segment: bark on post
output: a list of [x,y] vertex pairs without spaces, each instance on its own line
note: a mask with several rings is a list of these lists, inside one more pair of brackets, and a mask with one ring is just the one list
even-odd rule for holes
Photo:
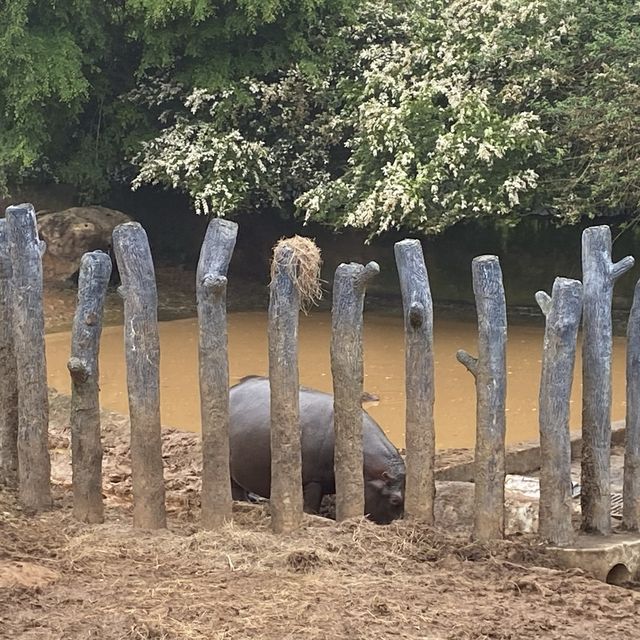
[[401,287],[405,320],[406,417],[406,465],[405,518],[418,519],[430,524],[434,521],[435,482],[434,475],[435,445],[434,416],[434,373],[432,300],[428,276],[421,245],[418,240],[408,239],[395,244],[395,255]]
[[578,280],[555,278],[551,297],[541,291],[536,294],[536,299],[546,319],[541,380],[539,398],[539,417],[541,460],[539,518],[539,533],[542,538],[558,545],[569,544],[574,536],[572,523],[571,450],[569,421],[570,411],[570,399],[575,360],[577,334],[582,310],[582,285]]
[[611,262],[611,235],[609,227],[604,225],[587,228],[582,235],[583,300],[583,335],[582,358],[583,397],[582,414],[582,489],[581,498],[583,531],[607,535],[611,529],[610,468],[611,409],[612,299],[613,287],[616,280],[634,265],[633,257],[627,257],[616,263]]
[[201,407],[203,468],[202,473],[202,524],[205,529],[217,528],[231,518],[232,506],[229,465],[229,384],[226,305],[227,271],[234,250],[238,228],[236,223],[221,219],[212,219],[208,226],[199,259],[196,284],[199,326],[199,372]]
[[99,395],[99,364],[98,360],[104,303],[112,267],[111,259],[106,253],[95,251],[83,255],[80,267],[78,285],[78,300],[73,323],[71,353],[68,365],[72,383],[71,416],[72,473],[73,483],[73,515],[82,522],[103,523],[102,476],[102,452]]
[[506,371],[506,346],[507,332],[506,305],[500,265],[497,256],[487,255],[474,258],[472,265],[473,286],[476,302],[479,334],[478,345],[478,359],[474,358],[463,350],[457,351],[457,359],[475,376],[477,396],[475,466],[475,508],[473,536],[476,540],[485,541],[502,538],[504,534],[505,429]]
[[135,527],[146,529],[166,528],[165,495],[163,471],[160,410],[159,364],[160,352],[157,318],[157,293],[153,262],[146,234],[140,223],[131,222],[118,225],[113,232],[113,244],[122,283],[119,291],[124,300],[125,349],[127,368],[127,382],[131,428],[131,457],[134,506],[133,522]]
[[370,261],[366,266],[354,263],[340,264],[336,270],[333,285],[331,357],[334,397],[334,426],[335,438],[334,461],[336,492],[336,519],[340,521],[348,518],[364,516],[364,496],[363,455],[362,433],[363,427],[361,398],[363,389],[363,309],[366,286],[369,280],[379,273],[379,265]]
[[303,509],[301,446],[299,411],[298,345],[297,341],[300,297],[292,271],[286,266],[294,261],[294,250],[288,245],[278,245],[274,252],[270,293],[268,339],[269,343],[270,417],[271,473],[270,502],[272,528],[275,533],[288,533],[301,526]]
[[13,268],[13,299],[14,347],[16,357],[18,392],[19,427],[18,431],[19,487],[20,500],[27,509],[37,511],[51,506],[50,463],[48,448],[48,419],[49,413],[44,331],[42,256],[45,250],[45,243],[39,240],[35,212],[31,203],[7,207],[6,217],[11,259]]
[[635,288],[634,297],[627,328],[626,408],[625,450],[624,467],[623,500],[623,527],[628,530],[635,531],[640,531],[640,279]]
[[12,303],[13,294],[12,269],[7,233],[6,219],[0,219],[0,381],[0,449],[0,484],[16,488],[18,481],[18,398],[17,373],[14,346]]

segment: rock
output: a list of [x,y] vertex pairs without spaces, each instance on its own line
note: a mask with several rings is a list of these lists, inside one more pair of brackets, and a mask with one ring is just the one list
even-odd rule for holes
[[46,242],[47,248],[43,258],[44,278],[52,280],[66,280],[78,271],[81,257],[85,252],[96,250],[109,251],[111,246],[111,236],[114,226],[132,220],[129,216],[119,211],[99,206],[88,207],[76,207],[52,213],[38,212],[38,227],[40,238]]

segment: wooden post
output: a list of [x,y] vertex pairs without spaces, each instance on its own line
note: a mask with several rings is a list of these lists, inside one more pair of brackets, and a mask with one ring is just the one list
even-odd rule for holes
[[153,262],[146,234],[140,223],[128,222],[117,226],[113,232],[113,244],[122,283],[119,291],[124,300],[125,349],[127,366],[127,382],[131,428],[131,458],[134,506],[134,527],[146,529],[166,528],[165,493],[163,474],[160,409],[159,364],[160,350],[157,320],[157,293]]
[[604,225],[587,228],[582,235],[583,301],[583,335],[582,358],[583,397],[582,414],[582,527],[585,531],[606,535],[611,531],[610,500],[611,383],[612,325],[611,311],[613,287],[616,280],[634,265],[633,257],[627,257],[616,263],[611,262],[611,235],[609,227]]
[[202,524],[205,529],[217,528],[231,518],[232,506],[229,465],[229,382],[227,340],[226,296],[227,280],[226,275],[235,245],[238,228],[236,223],[221,219],[212,219],[208,226],[199,259],[196,284],[199,326],[199,370],[202,434]]
[[271,486],[270,491],[270,501],[272,528],[275,533],[288,533],[301,526],[303,510],[301,442],[299,416],[299,387],[297,334],[299,317],[300,297],[292,272],[286,265],[294,261],[294,249],[284,244],[279,244],[274,251],[272,277],[270,292],[268,339],[269,345],[270,407]]
[[472,264],[473,286],[476,302],[479,329],[478,358],[473,358],[464,350],[457,351],[457,358],[475,377],[477,393],[477,424],[475,458],[475,508],[473,536],[476,540],[483,541],[502,538],[504,534],[505,431],[506,427],[505,411],[506,391],[506,349],[507,331],[506,306],[500,265],[497,256],[487,255],[474,258]]
[[640,531],[640,279],[636,285],[627,328],[627,338],[626,399],[627,403],[626,410],[625,447],[624,470],[623,499],[623,527],[628,530],[635,531]]
[[366,266],[354,263],[339,265],[336,270],[333,285],[331,360],[334,396],[334,424],[335,438],[334,461],[336,492],[336,517],[338,521],[364,515],[363,436],[363,418],[361,400],[363,389],[363,309],[366,286],[369,280],[379,273],[379,265],[370,261]]
[[17,374],[14,345],[12,310],[13,287],[12,278],[12,268],[8,241],[6,219],[0,219],[0,381],[0,449],[0,485],[16,487],[18,483],[18,399]]
[[19,420],[18,441],[20,500],[27,509],[36,511],[50,507],[52,503],[50,480],[50,461],[48,449],[48,396],[44,331],[42,260],[46,244],[38,239],[35,211],[31,203],[7,207],[6,217],[11,259],[13,268],[13,303],[14,343],[17,371]]
[[582,310],[582,285],[578,280],[555,278],[551,297],[541,291],[536,294],[536,299],[546,319],[541,380],[539,398],[539,417],[541,460],[539,518],[539,533],[542,538],[558,545],[569,544],[574,536],[572,521],[571,452],[569,419],[570,413],[570,399],[575,360],[577,334]]
[[420,240],[408,239],[395,244],[395,255],[401,287],[405,320],[406,420],[406,465],[405,518],[421,520],[431,525],[434,520],[435,482],[434,477],[435,445],[434,414],[434,373],[432,300],[428,276]]
[[112,267],[111,259],[106,253],[95,251],[83,255],[80,266],[78,285],[78,300],[73,323],[71,353],[68,365],[72,383],[71,416],[72,471],[73,485],[73,515],[82,522],[103,523],[102,476],[102,452],[99,395],[99,364],[98,360],[104,303]]

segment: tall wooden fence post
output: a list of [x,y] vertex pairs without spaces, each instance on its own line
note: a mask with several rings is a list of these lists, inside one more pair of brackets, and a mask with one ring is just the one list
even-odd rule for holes
[[435,482],[434,477],[435,447],[434,409],[433,309],[428,276],[420,240],[408,239],[395,244],[395,256],[398,269],[404,308],[406,391],[406,466],[405,517],[420,520],[432,525],[434,519]]
[[18,397],[17,374],[14,345],[12,303],[13,295],[12,268],[8,242],[6,220],[0,218],[0,381],[0,449],[0,484],[12,487],[18,486]]
[[131,428],[131,456],[134,509],[134,527],[146,529],[166,528],[165,492],[163,470],[160,410],[159,360],[160,350],[157,317],[157,292],[153,262],[146,234],[140,223],[128,222],[117,226],[113,232],[113,244],[122,283],[119,291],[124,300],[124,321],[128,392]]
[[102,476],[102,454],[99,391],[99,364],[98,360],[104,304],[112,266],[111,259],[106,253],[97,251],[83,254],[80,266],[78,285],[78,300],[73,323],[71,353],[68,365],[72,383],[71,416],[72,471],[73,487],[73,513],[78,520],[89,523],[103,523]]
[[627,403],[626,412],[625,447],[623,493],[623,525],[625,529],[632,531],[640,531],[640,279],[636,285],[627,327],[626,396]]
[[506,394],[506,350],[507,330],[506,307],[501,268],[497,256],[487,255],[474,258],[472,265],[473,286],[476,302],[479,334],[477,359],[472,357],[464,350],[457,351],[457,359],[475,376],[477,395],[477,424],[475,458],[475,510],[473,535],[476,540],[484,541],[502,538],[504,533],[505,432],[506,428],[505,408]]
[[229,465],[229,383],[226,306],[227,270],[234,250],[238,228],[236,223],[221,219],[212,219],[209,224],[201,250],[197,273],[196,288],[199,325],[199,369],[202,433],[202,526],[207,529],[217,528],[231,518],[232,506]]
[[539,516],[539,533],[542,538],[558,545],[568,544],[574,537],[572,522],[571,451],[569,419],[570,415],[570,399],[575,360],[577,334],[582,311],[582,285],[578,280],[555,278],[551,297],[541,291],[536,294],[536,299],[546,319],[539,401],[539,417],[541,460]]
[[48,449],[48,421],[49,413],[44,329],[42,259],[46,246],[38,237],[35,211],[31,203],[7,207],[6,217],[11,259],[13,268],[13,304],[14,344],[17,370],[19,425],[18,431],[19,493],[22,504],[30,510],[38,510],[50,507],[52,503],[50,480],[50,461]]
[[609,226],[588,227],[583,233],[582,241],[583,295],[583,331],[582,362],[583,395],[582,414],[582,528],[586,531],[601,534],[609,534],[611,527],[610,470],[612,321],[611,314],[613,287],[616,280],[634,265],[634,258],[627,257],[616,263],[611,262],[611,234]]
[[335,440],[334,459],[336,494],[336,517],[338,521],[353,517],[364,516],[363,436],[362,407],[361,401],[363,390],[363,309],[366,286],[369,280],[379,273],[379,265],[370,261],[366,266],[354,263],[339,265],[336,270],[333,285],[331,360],[334,396],[334,422]]

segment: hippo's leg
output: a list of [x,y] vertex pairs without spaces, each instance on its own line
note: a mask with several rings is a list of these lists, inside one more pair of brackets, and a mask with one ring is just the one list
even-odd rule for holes
[[322,486],[321,483],[316,483],[312,482],[303,486],[304,510],[307,513],[316,514],[319,512],[323,496]]
[[236,501],[248,501],[248,496],[246,490],[239,485],[231,478],[231,483],[232,499]]

